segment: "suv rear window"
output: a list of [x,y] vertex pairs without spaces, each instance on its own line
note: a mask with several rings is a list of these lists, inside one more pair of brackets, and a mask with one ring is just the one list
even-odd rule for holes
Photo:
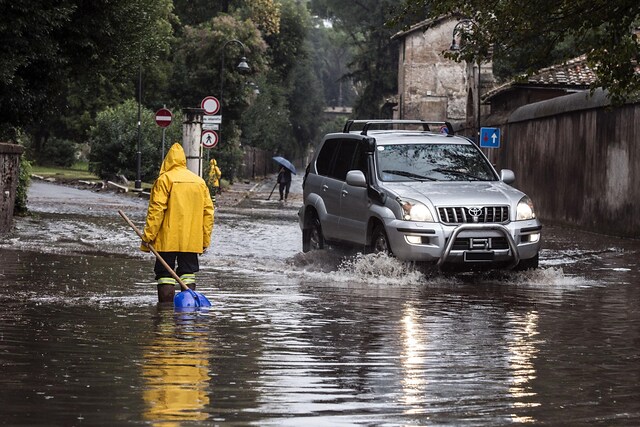
[[490,165],[477,149],[471,145],[455,144],[396,144],[378,146],[376,154],[379,178],[383,181],[391,182],[396,181],[491,181],[497,179]]

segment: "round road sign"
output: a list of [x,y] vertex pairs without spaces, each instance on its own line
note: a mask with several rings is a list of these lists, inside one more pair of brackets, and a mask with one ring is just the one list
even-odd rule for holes
[[201,144],[206,148],[212,148],[216,146],[218,142],[218,136],[216,132],[212,130],[206,130],[202,132],[201,140]]
[[167,127],[171,124],[172,120],[172,115],[171,111],[165,108],[162,108],[157,111],[155,116],[155,120],[158,126],[163,127]]
[[204,110],[205,114],[210,115],[216,114],[220,109],[220,103],[217,98],[216,98],[212,96],[207,96],[202,100],[201,104],[201,108]]

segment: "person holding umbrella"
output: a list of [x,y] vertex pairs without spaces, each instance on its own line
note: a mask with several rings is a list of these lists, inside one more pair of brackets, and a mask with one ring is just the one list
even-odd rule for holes
[[271,158],[281,166],[279,170],[276,183],[273,188],[267,200],[269,200],[275,189],[279,184],[280,201],[286,201],[288,196],[291,183],[291,174],[296,174],[296,168],[291,162],[284,158],[280,156],[275,156]]
[[284,196],[284,200],[286,203],[288,196],[292,179],[291,175],[291,171],[283,166],[281,166],[277,178],[277,182],[279,186],[280,201],[283,201],[283,194]]

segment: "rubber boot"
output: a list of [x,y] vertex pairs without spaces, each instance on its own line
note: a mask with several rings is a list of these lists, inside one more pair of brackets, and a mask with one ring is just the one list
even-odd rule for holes
[[162,304],[167,303],[173,303],[175,294],[175,286],[166,284],[157,284],[158,296],[158,302]]

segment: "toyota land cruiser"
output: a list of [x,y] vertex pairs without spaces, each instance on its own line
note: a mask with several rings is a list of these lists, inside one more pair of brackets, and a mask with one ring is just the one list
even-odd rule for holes
[[[498,173],[485,156],[471,140],[455,135],[449,122],[431,122],[420,120],[349,120],[342,132],[325,135],[319,150],[307,168],[303,183],[304,202],[299,212],[299,221],[302,232],[303,251],[323,248],[328,244],[344,244],[355,245],[371,252],[387,252],[402,260],[434,263],[441,268],[451,267],[464,269],[478,267],[527,269],[537,268],[542,228],[529,197],[509,185],[515,181],[514,172],[505,168]],[[351,130],[354,125],[362,126],[362,130]]]

